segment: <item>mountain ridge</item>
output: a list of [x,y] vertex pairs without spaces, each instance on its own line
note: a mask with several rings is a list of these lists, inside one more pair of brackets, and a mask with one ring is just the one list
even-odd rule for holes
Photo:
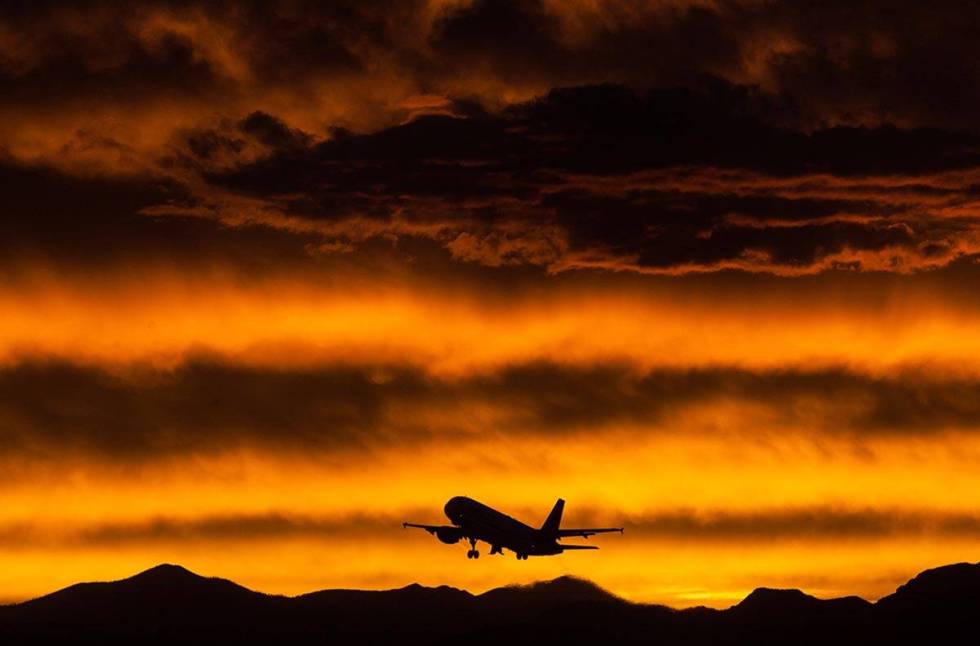
[[21,603],[0,606],[0,638],[17,638],[19,643],[83,636],[110,642],[138,640],[148,644],[168,641],[264,643],[273,638],[329,638],[370,643],[399,639],[411,643],[490,643],[530,636],[545,640],[561,635],[567,644],[613,637],[620,643],[827,643],[903,643],[909,639],[933,640],[965,630],[980,610],[980,564],[957,563],[923,571],[875,603],[853,596],[822,600],[797,589],[756,588],[740,602],[726,609],[681,608],[629,602],[585,579],[568,576],[529,584],[500,587],[476,595],[450,586],[425,587],[416,583],[390,590],[321,590],[290,597],[260,593],[223,578],[201,576],[175,564],[162,564],[117,581],[79,583]]

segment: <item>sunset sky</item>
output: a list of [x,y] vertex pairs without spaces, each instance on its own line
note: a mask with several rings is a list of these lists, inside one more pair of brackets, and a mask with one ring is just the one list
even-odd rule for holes
[[[573,574],[629,599],[678,606],[730,606],[757,586],[798,587],[818,596],[883,596],[925,567],[980,559],[980,16],[974,2],[710,0],[439,0],[282,2],[7,3],[0,11],[0,602],[23,600],[81,580],[114,580],[166,561],[270,593],[448,584],[473,591]],[[625,534],[590,538],[601,550],[519,561],[510,554],[467,561],[465,542],[450,547],[400,522],[443,523],[442,505],[453,495],[468,495],[538,526],[559,496],[567,500],[565,525],[624,525]]]

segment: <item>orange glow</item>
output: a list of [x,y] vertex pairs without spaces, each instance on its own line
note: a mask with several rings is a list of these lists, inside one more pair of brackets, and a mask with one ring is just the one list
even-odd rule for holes
[[[972,512],[980,503],[976,465],[980,458],[980,440],[967,436],[950,436],[941,444],[895,439],[861,443],[825,440],[816,445],[803,437],[730,436],[697,441],[680,433],[655,439],[623,441],[610,434],[564,442],[559,455],[547,441],[490,442],[489,436],[468,443],[437,444],[409,452],[393,450],[337,459],[240,453],[140,468],[115,468],[84,463],[60,465],[46,473],[38,465],[22,465],[32,485],[16,476],[0,497],[0,525],[8,535],[18,530],[28,538],[0,544],[3,596],[20,599],[81,578],[122,576],[158,561],[179,561],[207,573],[224,575],[269,592],[296,593],[327,586],[397,587],[412,582],[455,585],[474,590],[572,573],[593,579],[628,598],[682,605],[728,605],[759,584],[800,586],[819,594],[883,595],[920,567],[961,558],[980,544],[980,533],[898,533],[821,536],[820,528],[804,525],[779,538],[661,534],[637,526],[644,515],[680,510],[703,514],[806,508],[815,504],[855,510],[908,510],[909,501],[928,513]],[[535,524],[559,494],[570,500],[566,523],[624,522],[626,535],[600,539],[602,556],[576,554],[519,563],[509,557],[486,561],[492,566],[459,567],[460,551],[399,527],[401,519],[440,522],[444,499],[463,491]],[[202,535],[193,531],[195,521],[256,516],[279,519],[320,517],[333,520],[319,529],[279,532],[248,524]]]
[[[669,416],[645,421],[609,420],[556,436],[531,427],[500,427],[515,414],[504,401],[391,404],[378,417],[382,431],[409,418],[435,435],[317,450],[265,450],[245,444],[214,452],[166,455],[130,462],[92,453],[10,457],[0,492],[0,598],[20,599],[81,579],[123,576],[159,561],[177,561],[208,574],[230,577],[268,592],[296,593],[327,586],[384,588],[413,582],[456,585],[473,590],[571,573],[592,579],[629,598],[681,605],[728,605],[757,585],[797,585],[816,593],[882,595],[920,568],[963,558],[980,544],[980,533],[948,524],[910,530],[905,526],[823,536],[825,525],[780,527],[780,534],[708,534],[698,522],[718,514],[780,514],[800,509],[860,514],[970,517],[980,504],[980,442],[972,425],[921,433],[834,434],[836,417],[861,400],[748,402],[725,396],[679,404]],[[908,290],[862,307],[862,294],[823,296],[812,290],[807,308],[773,290],[724,294],[657,288],[570,284],[547,291],[463,297],[448,288],[414,283],[341,290],[297,280],[244,283],[229,276],[155,275],[96,282],[41,279],[9,285],[0,294],[0,354],[7,365],[59,358],[123,376],[146,365],[177,369],[188,360],[215,355],[232,364],[282,370],[312,366],[413,366],[445,384],[540,360],[564,366],[626,365],[628,370],[740,367],[752,370],[802,370],[839,366],[878,378],[907,374],[975,377],[980,371],[980,313],[932,290]],[[601,538],[603,552],[519,563],[506,558],[461,568],[459,551],[398,527],[401,519],[440,522],[443,501],[455,494],[468,494],[535,523],[558,495],[570,501],[567,522],[625,523],[627,535]],[[680,513],[696,519],[688,529],[644,528],[644,519]],[[787,423],[778,406],[794,412]]]
[[858,293],[847,302],[816,296],[805,307],[781,302],[779,295],[735,293],[731,295],[652,291],[645,295],[587,290],[481,298],[426,286],[337,290],[294,282],[267,282],[250,286],[230,280],[149,277],[106,285],[56,282],[0,290],[0,359],[9,363],[32,355],[122,366],[135,361],[171,365],[196,354],[217,353],[251,365],[297,366],[336,362],[415,364],[435,374],[460,375],[521,362],[547,360],[569,365],[625,361],[641,367],[726,365],[759,368],[844,366],[876,374],[914,365],[977,375],[980,352],[980,313],[924,291],[880,297],[863,309]]

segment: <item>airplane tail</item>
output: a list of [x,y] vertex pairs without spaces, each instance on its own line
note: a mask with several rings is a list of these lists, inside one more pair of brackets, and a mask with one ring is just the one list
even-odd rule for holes
[[563,511],[565,501],[562,499],[558,499],[542,526],[541,531],[546,534],[557,537]]

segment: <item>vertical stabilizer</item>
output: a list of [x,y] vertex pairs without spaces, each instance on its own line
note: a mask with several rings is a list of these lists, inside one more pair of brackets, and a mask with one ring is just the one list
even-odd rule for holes
[[563,511],[565,501],[562,499],[558,499],[541,528],[541,531],[546,534],[557,537]]

